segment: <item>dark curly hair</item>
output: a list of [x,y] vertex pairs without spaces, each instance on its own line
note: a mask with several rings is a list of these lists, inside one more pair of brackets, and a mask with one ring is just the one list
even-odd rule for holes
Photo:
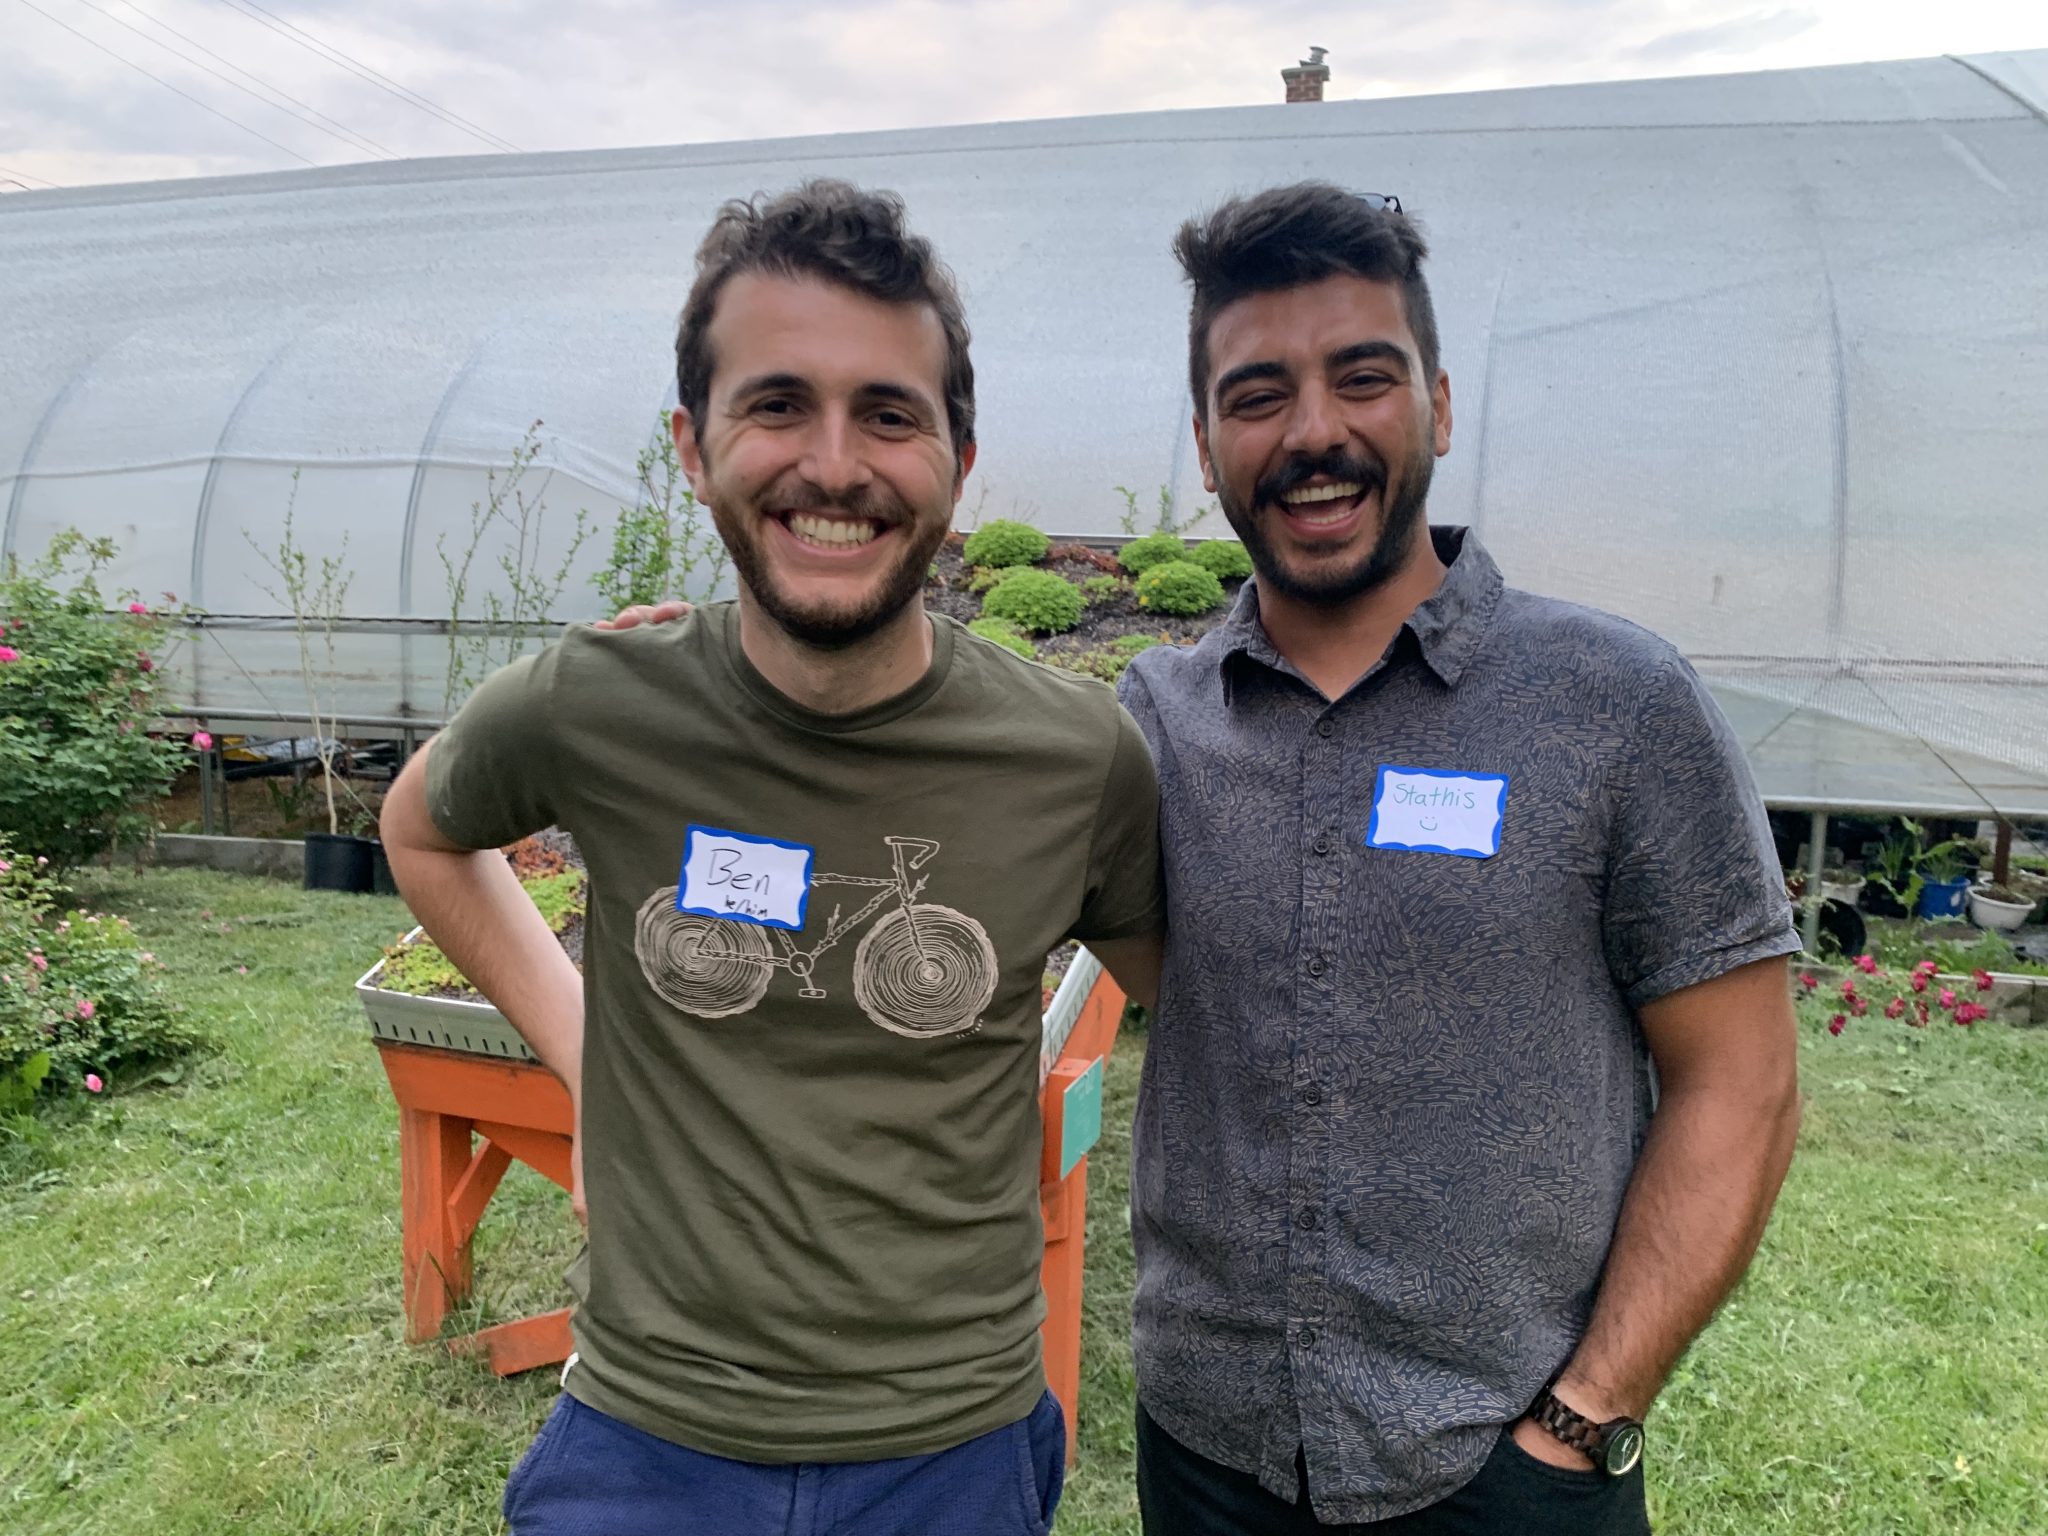
[[1425,386],[1434,384],[1439,364],[1439,342],[1432,301],[1421,269],[1428,250],[1419,229],[1402,213],[1327,182],[1306,181],[1231,200],[1180,227],[1172,248],[1192,288],[1189,333],[1190,384],[1196,410],[1206,418],[1210,362],[1207,333],[1219,312],[1244,297],[1310,284],[1339,274],[1400,285],[1406,318],[1419,350]]
[[908,232],[903,201],[893,193],[865,190],[839,180],[814,178],[787,192],[724,203],[698,250],[695,279],[679,319],[676,344],[678,403],[689,412],[700,441],[714,363],[708,334],[719,292],[730,279],[744,273],[814,277],[886,303],[930,306],[941,323],[947,348],[944,385],[949,428],[957,462],[974,439],[975,401],[969,330],[954,279],[927,239]]

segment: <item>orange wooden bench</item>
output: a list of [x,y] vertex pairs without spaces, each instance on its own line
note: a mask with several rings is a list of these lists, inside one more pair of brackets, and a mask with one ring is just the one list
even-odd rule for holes
[[[437,1341],[451,1310],[468,1297],[472,1286],[471,1241],[499,1182],[515,1158],[567,1190],[572,1119],[568,1095],[557,1078],[536,1064],[378,1039],[376,1043],[399,1109],[404,1305],[408,1341]],[[1071,1461],[1077,1426],[1088,1148],[1099,1125],[1102,1066],[1115,1042],[1125,997],[1105,971],[1096,979],[1040,1095],[1045,1131],[1040,1177],[1046,1244],[1041,1276],[1048,1307],[1043,1334],[1047,1381],[1065,1409]],[[561,1363],[572,1349],[567,1307],[446,1340],[447,1348],[482,1357],[496,1374],[505,1375]]]

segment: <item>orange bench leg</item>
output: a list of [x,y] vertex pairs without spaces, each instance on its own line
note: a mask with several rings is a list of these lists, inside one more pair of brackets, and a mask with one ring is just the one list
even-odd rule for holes
[[402,1252],[406,1338],[413,1343],[436,1338],[451,1307],[467,1297],[472,1283],[470,1248],[466,1235],[459,1241],[450,1220],[450,1200],[470,1165],[471,1123],[459,1117],[400,1106]]
[[1066,1423],[1068,1463],[1073,1464],[1077,1447],[1081,1346],[1081,1307],[1084,1274],[1087,1161],[1084,1156],[1062,1183],[1040,1191],[1046,1227],[1046,1245],[1040,1280],[1048,1304],[1042,1339],[1048,1385],[1062,1406]]

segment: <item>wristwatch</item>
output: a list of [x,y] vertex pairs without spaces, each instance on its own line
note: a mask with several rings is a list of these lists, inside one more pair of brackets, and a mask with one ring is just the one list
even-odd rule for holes
[[1528,1416],[1553,1437],[1590,1458],[1598,1470],[1610,1477],[1624,1477],[1640,1462],[1644,1448],[1644,1425],[1638,1420],[1624,1416],[1598,1424],[1573,1410],[1556,1397],[1547,1384],[1530,1407]]

